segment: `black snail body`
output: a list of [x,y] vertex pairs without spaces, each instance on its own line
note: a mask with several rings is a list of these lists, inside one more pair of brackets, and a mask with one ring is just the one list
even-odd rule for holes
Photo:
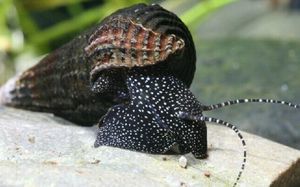
[[[206,126],[204,122],[187,121],[179,118],[176,114],[180,111],[192,111],[199,104],[192,94],[188,91],[182,82],[178,80],[169,73],[166,73],[167,69],[160,66],[154,66],[143,68],[134,68],[128,71],[126,77],[126,83],[128,91],[128,102],[121,103],[112,107],[102,119],[100,123],[100,127],[95,146],[107,145],[139,151],[151,153],[164,153],[175,147],[181,153],[186,153],[191,152],[198,158],[205,158],[207,153],[206,130]],[[200,115],[201,111],[194,114]]]
[[242,135],[234,125],[215,118],[205,117],[202,112],[234,104],[250,102],[277,103],[299,108],[299,106],[287,102],[264,99],[244,99],[229,101],[214,105],[204,105],[199,102],[188,89],[192,81],[195,69],[195,48],[189,31],[176,15],[162,8],[158,5],[149,5],[140,4],[117,11],[102,21],[98,26],[78,37],[46,57],[38,64],[4,87],[0,93],[0,101],[7,105],[27,109],[50,112],[80,124],[92,124],[102,117],[99,123],[99,130],[94,147],[105,145],[150,153],[165,153],[171,151],[183,154],[191,152],[197,158],[205,158],[207,154],[207,135],[206,122],[212,122],[229,127],[236,132],[244,147],[244,157],[241,169],[234,185],[235,186],[240,178],[246,162],[246,145]]
[[241,141],[243,148],[243,159],[241,169],[234,185],[235,186],[240,178],[246,162],[246,143],[238,129],[234,125],[219,119],[203,116],[203,112],[231,105],[250,102],[271,103],[283,104],[295,108],[299,108],[299,105],[297,105],[283,101],[264,99],[240,99],[212,105],[202,105],[188,89],[185,84],[168,72],[168,67],[163,64],[150,67],[136,68],[126,71],[125,80],[128,92],[127,98],[125,102],[121,102],[109,109],[105,116],[99,121],[99,130],[95,144],[95,147],[104,145],[116,147],[143,152],[158,154],[157,153],[175,152],[182,154],[191,152],[196,158],[206,158],[207,154],[207,130],[205,122],[211,122],[231,128],[237,134]]

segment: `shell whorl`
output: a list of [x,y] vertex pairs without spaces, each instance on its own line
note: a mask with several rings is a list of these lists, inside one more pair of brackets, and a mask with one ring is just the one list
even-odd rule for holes
[[111,68],[126,67],[130,68],[137,66],[141,67],[149,65],[153,65],[163,61],[167,63],[169,68],[174,75],[181,80],[189,87],[194,76],[196,59],[195,48],[190,32],[181,20],[174,14],[164,9],[158,5],[152,5],[138,4],[133,6],[123,9],[117,11],[102,21],[98,29],[93,33],[89,39],[89,44],[85,48],[86,55],[91,59],[92,67],[91,75],[92,81],[97,76],[96,74],[102,70]]

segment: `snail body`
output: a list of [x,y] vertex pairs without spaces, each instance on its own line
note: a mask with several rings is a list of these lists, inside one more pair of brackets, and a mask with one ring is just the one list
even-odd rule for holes
[[[201,108],[201,105],[182,82],[170,74],[165,66],[151,66],[153,67],[134,68],[128,71],[126,75],[126,84],[128,88],[129,102],[123,103],[113,106],[101,120],[99,126],[99,130],[95,144],[96,147],[105,145],[128,149],[142,152],[153,153],[165,153],[172,150],[176,150],[182,154],[192,152],[196,158],[205,158],[207,155],[207,129],[204,121],[200,122],[181,119],[177,116],[180,111],[191,111],[195,108]],[[197,111],[196,115],[201,115],[202,111]]]

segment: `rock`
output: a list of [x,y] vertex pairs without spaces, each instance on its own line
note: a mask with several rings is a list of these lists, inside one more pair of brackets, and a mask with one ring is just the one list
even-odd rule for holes
[[297,161],[293,163],[289,169],[281,173],[279,177],[274,181],[272,183],[270,186],[271,187],[280,187],[284,186],[291,187],[299,187],[300,185],[300,159],[297,160]]
[[185,156],[181,156],[179,159],[179,165],[183,168],[187,168],[187,160]]
[[[184,155],[189,163],[188,169],[183,169],[177,164],[181,155],[153,155],[109,147],[94,148],[93,144],[96,136],[97,127],[81,127],[49,114],[14,109],[0,106],[0,186],[128,186],[216,186],[233,185],[242,162],[242,144],[232,130],[219,126],[208,124],[209,158],[197,161],[191,154]],[[255,186],[267,186],[282,172],[288,169],[292,162],[300,158],[300,151],[270,141],[247,133],[243,132],[248,148],[248,156],[245,170],[241,178],[240,185]]]

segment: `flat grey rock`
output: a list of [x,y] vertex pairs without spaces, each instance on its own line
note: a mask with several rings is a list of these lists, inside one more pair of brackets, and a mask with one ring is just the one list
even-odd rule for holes
[[[209,158],[202,160],[197,160],[190,154],[185,155],[188,164],[186,169],[181,167],[178,161],[181,155],[156,155],[141,153],[109,147],[94,148],[93,144],[97,133],[97,127],[80,127],[50,114],[26,111],[0,106],[0,186],[128,186],[206,186],[210,185],[217,186],[232,185],[241,166],[242,158],[242,146],[240,141],[232,130],[219,126],[208,124]],[[245,170],[240,181],[241,186],[267,186],[283,171],[287,169],[293,161],[300,157],[300,151],[287,147],[247,133],[243,132],[248,148],[248,157]]]

